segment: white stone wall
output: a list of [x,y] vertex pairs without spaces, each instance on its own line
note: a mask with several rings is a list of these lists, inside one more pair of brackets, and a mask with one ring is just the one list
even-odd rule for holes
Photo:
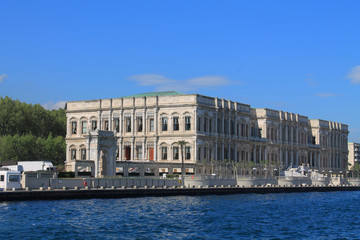
[[[248,166],[252,165],[282,168],[292,165],[310,165],[311,169],[332,170],[344,170],[347,165],[347,140],[348,132],[347,125],[323,120],[309,120],[306,116],[264,108],[254,109],[248,105],[227,100],[192,94],[179,95],[108,99],[88,101],[71,102],[67,103],[67,164],[71,169],[72,157],[72,150],[76,149],[76,159],[82,159],[81,149],[88,149],[85,137],[93,121],[97,121],[97,127],[101,130],[115,131],[117,140],[118,152],[117,160],[150,161],[151,155],[154,162],[181,162],[181,155],[178,160],[173,159],[175,150],[178,146],[177,142],[182,140],[186,141],[186,146],[191,148],[191,158],[184,161],[188,163],[205,162],[209,163],[229,161]],[[185,117],[190,117],[191,129],[185,130]],[[167,130],[163,130],[162,121],[167,118]],[[167,151],[167,158],[163,160],[162,153],[164,147]],[[82,126],[85,121],[88,130],[83,132]],[[76,133],[73,133],[73,123],[77,126]],[[178,122],[178,129],[175,129],[174,121]],[[119,123],[118,133],[116,127],[117,118]],[[131,129],[127,128],[127,122],[131,123]],[[142,120],[142,129],[138,126]],[[87,151],[86,159],[90,158]]]

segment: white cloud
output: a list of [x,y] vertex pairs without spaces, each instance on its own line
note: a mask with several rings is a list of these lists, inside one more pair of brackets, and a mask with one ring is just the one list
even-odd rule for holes
[[129,78],[138,82],[140,86],[149,86],[165,84],[171,84],[177,81],[172,80],[165,77],[157,74],[144,74],[140,75],[134,75]]
[[337,94],[331,93],[320,93],[316,94],[316,96],[322,98],[326,98],[338,96]]
[[351,83],[354,84],[360,84],[360,66],[357,66],[353,68],[349,73],[347,77],[350,79],[351,79]]
[[6,74],[2,74],[1,76],[0,74],[0,83],[3,82],[4,79],[8,77]]
[[156,89],[156,91],[167,91],[172,90],[181,92],[194,91],[200,88],[209,87],[213,87],[222,86],[230,84],[230,82],[227,78],[220,76],[203,76],[195,78],[183,80],[176,80],[164,77],[164,76],[156,74],[144,74],[140,75],[135,75],[130,77],[130,79],[137,82],[141,86],[154,86]]
[[231,82],[226,78],[221,76],[202,76],[204,77],[200,77],[187,80],[189,84],[192,85],[203,87],[220,86],[227,85]]
[[42,105],[43,107],[48,110],[52,110],[54,109],[56,110],[60,108],[64,108],[66,103],[66,101],[60,101],[55,103],[51,101],[43,104]]

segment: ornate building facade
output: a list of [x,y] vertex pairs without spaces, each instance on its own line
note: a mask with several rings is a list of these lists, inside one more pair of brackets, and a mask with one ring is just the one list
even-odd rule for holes
[[[263,108],[252,108],[248,105],[228,100],[194,94],[182,94],[174,92],[140,94],[123,98],[68,102],[66,107],[67,121],[67,134],[66,138],[67,150],[66,170],[75,172],[78,165],[90,161],[95,161],[96,169],[92,171],[95,176],[102,176],[99,171],[100,152],[113,152],[106,158],[115,161],[114,166],[121,166],[123,162],[156,164],[156,173],[163,172],[171,173],[182,171],[178,167],[183,159],[187,167],[186,172],[207,174],[212,173],[213,169],[202,172],[195,167],[201,164],[208,166],[218,163],[231,163],[240,166],[273,166],[282,169],[292,166],[306,165],[315,170],[336,171],[342,171],[347,168],[348,150],[348,126],[340,123],[321,120],[311,120],[304,116],[297,114]],[[98,142],[96,146],[91,136],[100,136],[102,132],[113,133],[112,137],[116,150],[102,150]],[[187,143],[183,148],[178,143],[183,140]]]

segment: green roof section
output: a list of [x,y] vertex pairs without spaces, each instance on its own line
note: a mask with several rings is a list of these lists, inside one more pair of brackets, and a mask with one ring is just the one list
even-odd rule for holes
[[181,93],[174,91],[165,91],[161,92],[153,92],[137,94],[133,95],[126,96],[123,98],[130,98],[135,97],[135,98],[139,97],[143,97],[160,96],[166,96],[179,95],[183,95],[183,93]]

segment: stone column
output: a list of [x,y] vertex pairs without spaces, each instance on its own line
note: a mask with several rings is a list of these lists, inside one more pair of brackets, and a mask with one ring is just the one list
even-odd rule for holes
[[146,125],[147,121],[146,116],[146,109],[144,109],[143,112],[143,118],[142,119],[143,123],[142,121],[143,127],[143,135],[146,135]]
[[145,141],[143,141],[142,144],[142,160],[144,163],[145,159]]
[[221,145],[221,151],[222,149],[221,156],[221,161],[224,161],[224,142],[222,142]]
[[136,110],[132,109],[131,116],[131,131],[133,137],[135,133],[135,111]]
[[157,154],[158,150],[157,144],[157,140],[155,140],[154,143],[154,161],[157,162],[158,162]]
[[214,160],[216,161],[220,160],[218,158],[218,144],[216,140],[215,144],[215,148],[214,155],[215,153]]
[[98,111],[98,115],[97,128],[98,130],[102,130],[101,125],[101,111]]
[[268,162],[267,149],[266,145],[264,148],[264,164],[266,165]]
[[157,137],[158,134],[158,110],[156,109],[154,113],[154,130]]
[[134,157],[135,150],[134,152],[135,146],[134,141],[136,140],[132,139],[131,144],[131,160],[132,160],[136,159]]
[[254,163],[257,163],[256,158],[256,146],[254,143],[253,150],[253,157]]
[[122,136],[124,134],[123,129],[123,112],[121,109],[119,112],[119,132]]
[[238,158],[237,153],[237,143],[235,143],[234,150],[234,161],[237,162],[238,162],[238,159],[237,156]]

